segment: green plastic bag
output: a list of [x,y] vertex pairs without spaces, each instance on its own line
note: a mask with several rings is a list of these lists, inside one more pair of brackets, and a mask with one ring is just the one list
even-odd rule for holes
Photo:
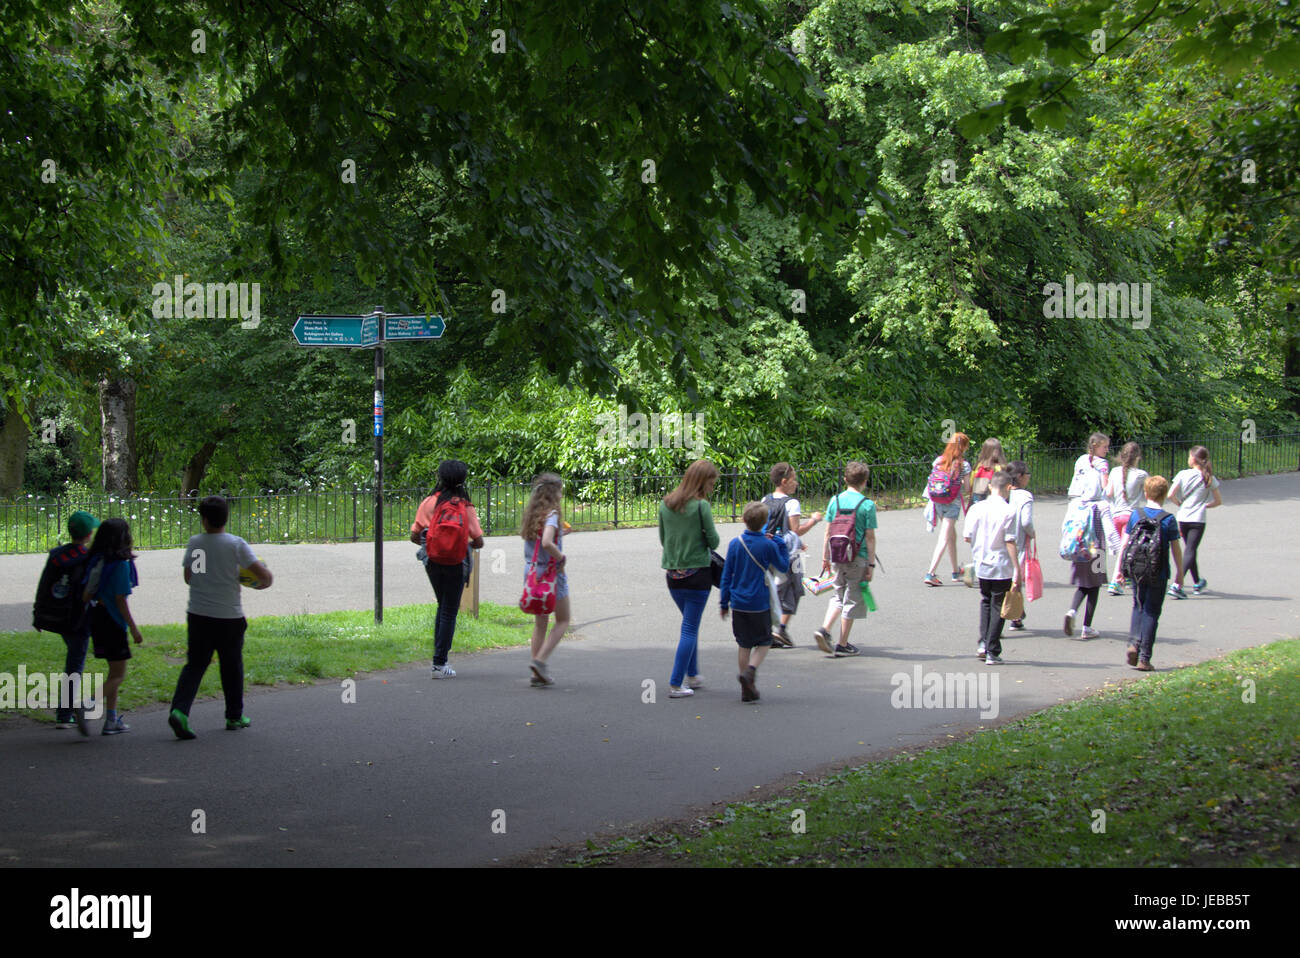
[[863,579],[859,584],[862,595],[864,606],[868,612],[873,612],[877,611],[877,606],[871,591],[869,582]]

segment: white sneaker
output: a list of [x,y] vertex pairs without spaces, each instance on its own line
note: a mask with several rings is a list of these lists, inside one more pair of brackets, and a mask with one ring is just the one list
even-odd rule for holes
[[1080,634],[1082,639],[1093,639],[1099,637],[1100,633],[1095,629],[1089,626],[1084,626],[1082,629]]
[[677,688],[673,688],[670,686],[669,698],[683,698],[693,696],[694,692],[691,688],[687,687]]
[[448,665],[441,665],[443,666],[433,665],[432,670],[431,679],[437,679],[455,677],[457,673]]

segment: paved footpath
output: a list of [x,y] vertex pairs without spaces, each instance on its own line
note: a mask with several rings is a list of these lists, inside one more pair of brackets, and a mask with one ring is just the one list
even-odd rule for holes
[[[792,777],[993,725],[1120,680],[1144,680],[1122,663],[1131,599],[1100,596],[1096,623],[1102,638],[1086,642],[1063,638],[1060,620],[1071,596],[1066,565],[1054,556],[1065,500],[1040,499],[1037,513],[1047,585],[1044,598],[1030,606],[1027,631],[1004,638],[1004,665],[990,668],[974,660],[978,594],[952,583],[933,590],[920,582],[934,542],[917,510],[881,513],[878,537],[885,570],[873,588],[881,610],[854,627],[859,658],[833,660],[819,653],[809,638],[828,600],[806,595],[792,627],[797,649],[772,651],[760,673],[761,703],[742,706],[735,677],[735,644],[712,596],[702,628],[701,664],[708,687],[691,699],[669,700],[666,689],[680,618],[664,587],[655,529],[574,534],[566,540],[576,629],[552,658],[555,688],[529,688],[526,648],[452,657],[458,678],[431,683],[427,663],[359,678],[355,704],[343,704],[338,682],[278,691],[250,689],[246,704],[254,726],[238,734],[223,731],[221,701],[199,702],[192,716],[199,739],[178,743],[166,725],[164,706],[130,713],[131,734],[107,738],[17,721],[0,728],[0,862],[13,866],[223,865],[241,866],[487,865],[659,819],[697,817],[719,801],[755,796]],[[1201,566],[1212,587],[1208,595],[1166,603],[1153,662],[1163,671],[1300,633],[1300,609],[1294,600],[1300,475],[1293,473],[1224,483],[1224,508],[1210,512]],[[370,607],[372,545],[256,547],[277,577],[273,589],[244,598],[250,615]],[[892,675],[924,672],[997,673],[1000,716],[982,721],[977,709],[894,709]],[[140,556],[141,589],[131,602],[139,621],[147,624],[184,620],[179,549]],[[27,628],[40,556],[0,556],[0,629]],[[408,543],[390,543],[385,551],[387,604],[431,601],[430,589]],[[502,548],[506,571],[483,576],[482,597],[501,604],[517,601],[522,575],[520,539],[489,539],[485,557]],[[656,682],[655,704],[643,704],[643,681]],[[819,555],[823,525],[811,535],[810,550]],[[207,831],[195,834],[196,810],[202,810]]]

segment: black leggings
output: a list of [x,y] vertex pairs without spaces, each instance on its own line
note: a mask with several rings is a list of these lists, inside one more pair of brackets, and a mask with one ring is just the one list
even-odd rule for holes
[[1198,546],[1204,534],[1205,523],[1195,523],[1179,522],[1180,533],[1185,542],[1184,553],[1184,569],[1191,572],[1193,584],[1201,580],[1197,565],[1197,552]]
[[1080,609],[1082,602],[1086,599],[1086,607],[1084,615],[1084,626],[1091,626],[1097,603],[1100,587],[1086,588],[1079,587],[1076,591],[1073,601],[1072,606],[1076,611]]

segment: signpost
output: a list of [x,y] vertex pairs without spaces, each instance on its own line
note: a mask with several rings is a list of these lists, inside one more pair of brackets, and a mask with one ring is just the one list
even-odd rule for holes
[[376,316],[299,316],[293,328],[293,334],[298,344],[306,346],[373,347],[379,340],[379,322]]
[[383,438],[384,416],[384,347],[387,340],[421,340],[442,338],[446,325],[443,317],[430,314],[389,316],[379,307],[372,314],[365,316],[299,316],[293,327],[293,335],[298,345],[313,347],[373,348],[375,352],[375,381],[373,413],[375,488],[374,543],[375,624],[382,624],[383,596],[382,592],[383,574]]

